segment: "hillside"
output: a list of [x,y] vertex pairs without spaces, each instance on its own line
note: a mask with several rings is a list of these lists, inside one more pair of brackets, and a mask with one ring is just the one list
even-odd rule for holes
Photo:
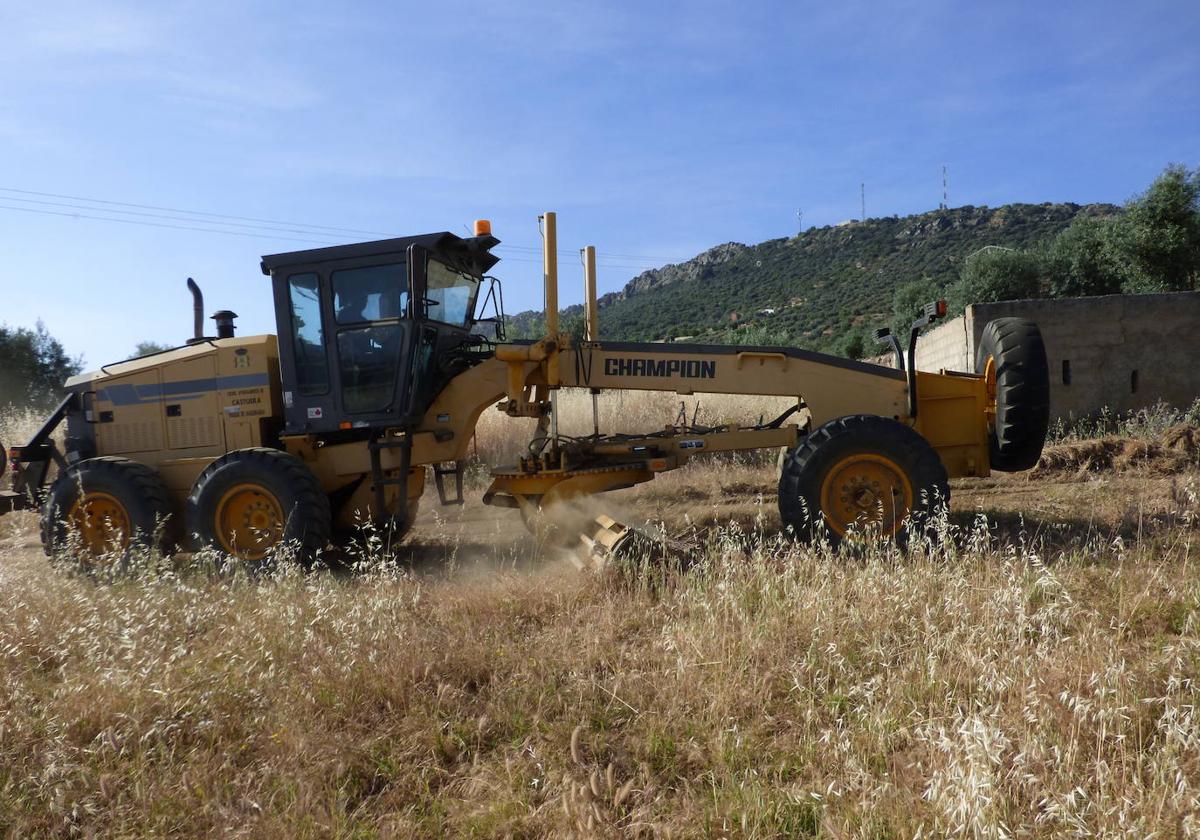
[[[712,342],[783,341],[806,347],[827,348],[854,324],[881,325],[889,319],[895,287],[927,276],[946,286],[957,280],[960,263],[968,255],[987,244],[1020,249],[1052,238],[1080,214],[1107,216],[1117,212],[1115,205],[1015,204],[995,208],[967,206],[904,217],[877,218],[808,230],[798,236],[749,245],[732,242],[719,245],[686,262],[644,272],[631,280],[623,289],[600,299],[602,336],[613,339],[644,340],[690,337]],[[530,311],[509,318],[512,336],[533,336],[541,330],[541,313]],[[563,312],[566,319],[580,316],[583,307],[573,306]]]

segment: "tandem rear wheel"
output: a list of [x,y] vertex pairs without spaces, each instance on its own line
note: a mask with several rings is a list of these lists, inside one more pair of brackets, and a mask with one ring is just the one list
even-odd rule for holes
[[82,568],[89,571],[124,566],[135,550],[166,552],[172,547],[175,528],[170,518],[171,508],[167,488],[158,473],[148,466],[123,457],[103,456],[79,461],[63,471],[53,483],[41,511],[41,539],[45,552],[52,557],[69,553]]
[[950,495],[947,472],[937,452],[919,433],[895,420],[874,415],[850,415],[829,421],[804,438],[785,458],[779,481],[779,510],[783,522],[801,542],[809,543],[823,536],[836,546],[852,533],[875,533],[903,544],[910,532],[924,532],[937,508],[948,504]]
[[283,451],[265,448],[248,448],[227,453],[208,466],[195,482],[187,500],[187,523],[199,546],[214,548],[259,568],[267,567],[281,548],[294,550],[299,561],[307,565],[328,545],[331,533],[331,517],[329,500],[315,475],[299,458]]

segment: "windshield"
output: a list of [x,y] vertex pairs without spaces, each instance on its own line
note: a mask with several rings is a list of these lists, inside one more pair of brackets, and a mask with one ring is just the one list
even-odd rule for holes
[[428,262],[427,281],[428,318],[461,327],[467,326],[472,318],[475,299],[480,283],[479,279],[431,258]]

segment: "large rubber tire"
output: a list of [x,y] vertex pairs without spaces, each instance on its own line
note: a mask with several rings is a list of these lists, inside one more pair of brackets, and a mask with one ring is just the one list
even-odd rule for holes
[[77,462],[61,472],[53,484],[41,510],[41,538],[45,552],[51,556],[59,555],[75,543],[80,550],[75,557],[84,568],[95,568],[98,556],[113,557],[123,564],[134,547],[169,552],[177,529],[172,519],[169,494],[161,476],[150,467],[126,458],[103,456]]
[[986,372],[989,359],[993,361],[996,379],[995,424],[989,431],[990,467],[995,470],[1007,472],[1026,470],[1036,465],[1040,457],[1048,430],[1050,393],[1048,364],[1044,342],[1036,323],[1020,318],[999,318],[988,322],[983,329],[975,361],[977,374]]
[[315,475],[300,459],[286,452],[265,448],[249,448],[230,452],[210,464],[196,480],[187,501],[187,524],[199,547],[210,547],[247,562],[254,568],[263,568],[274,558],[277,547],[284,543],[295,545],[299,562],[308,564],[329,544],[331,532],[331,516],[329,500]]
[[[805,437],[786,457],[779,483],[779,510],[784,525],[790,527],[799,541],[812,542],[822,534],[834,545],[842,541],[849,526],[879,518],[882,535],[903,543],[907,537],[906,520],[922,531],[937,508],[949,504],[950,493],[947,472],[937,452],[919,433],[895,420],[874,415],[849,415],[829,421]],[[852,509],[859,515],[849,516]]]

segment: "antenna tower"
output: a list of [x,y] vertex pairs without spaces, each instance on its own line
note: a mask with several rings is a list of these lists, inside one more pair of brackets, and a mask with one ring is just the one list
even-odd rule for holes
[[947,167],[944,163],[942,167],[943,183],[943,201],[941,205],[941,209],[948,209],[949,204],[948,195],[948,171]]
[[865,221],[865,182],[861,182],[860,185],[861,217],[861,221]]

